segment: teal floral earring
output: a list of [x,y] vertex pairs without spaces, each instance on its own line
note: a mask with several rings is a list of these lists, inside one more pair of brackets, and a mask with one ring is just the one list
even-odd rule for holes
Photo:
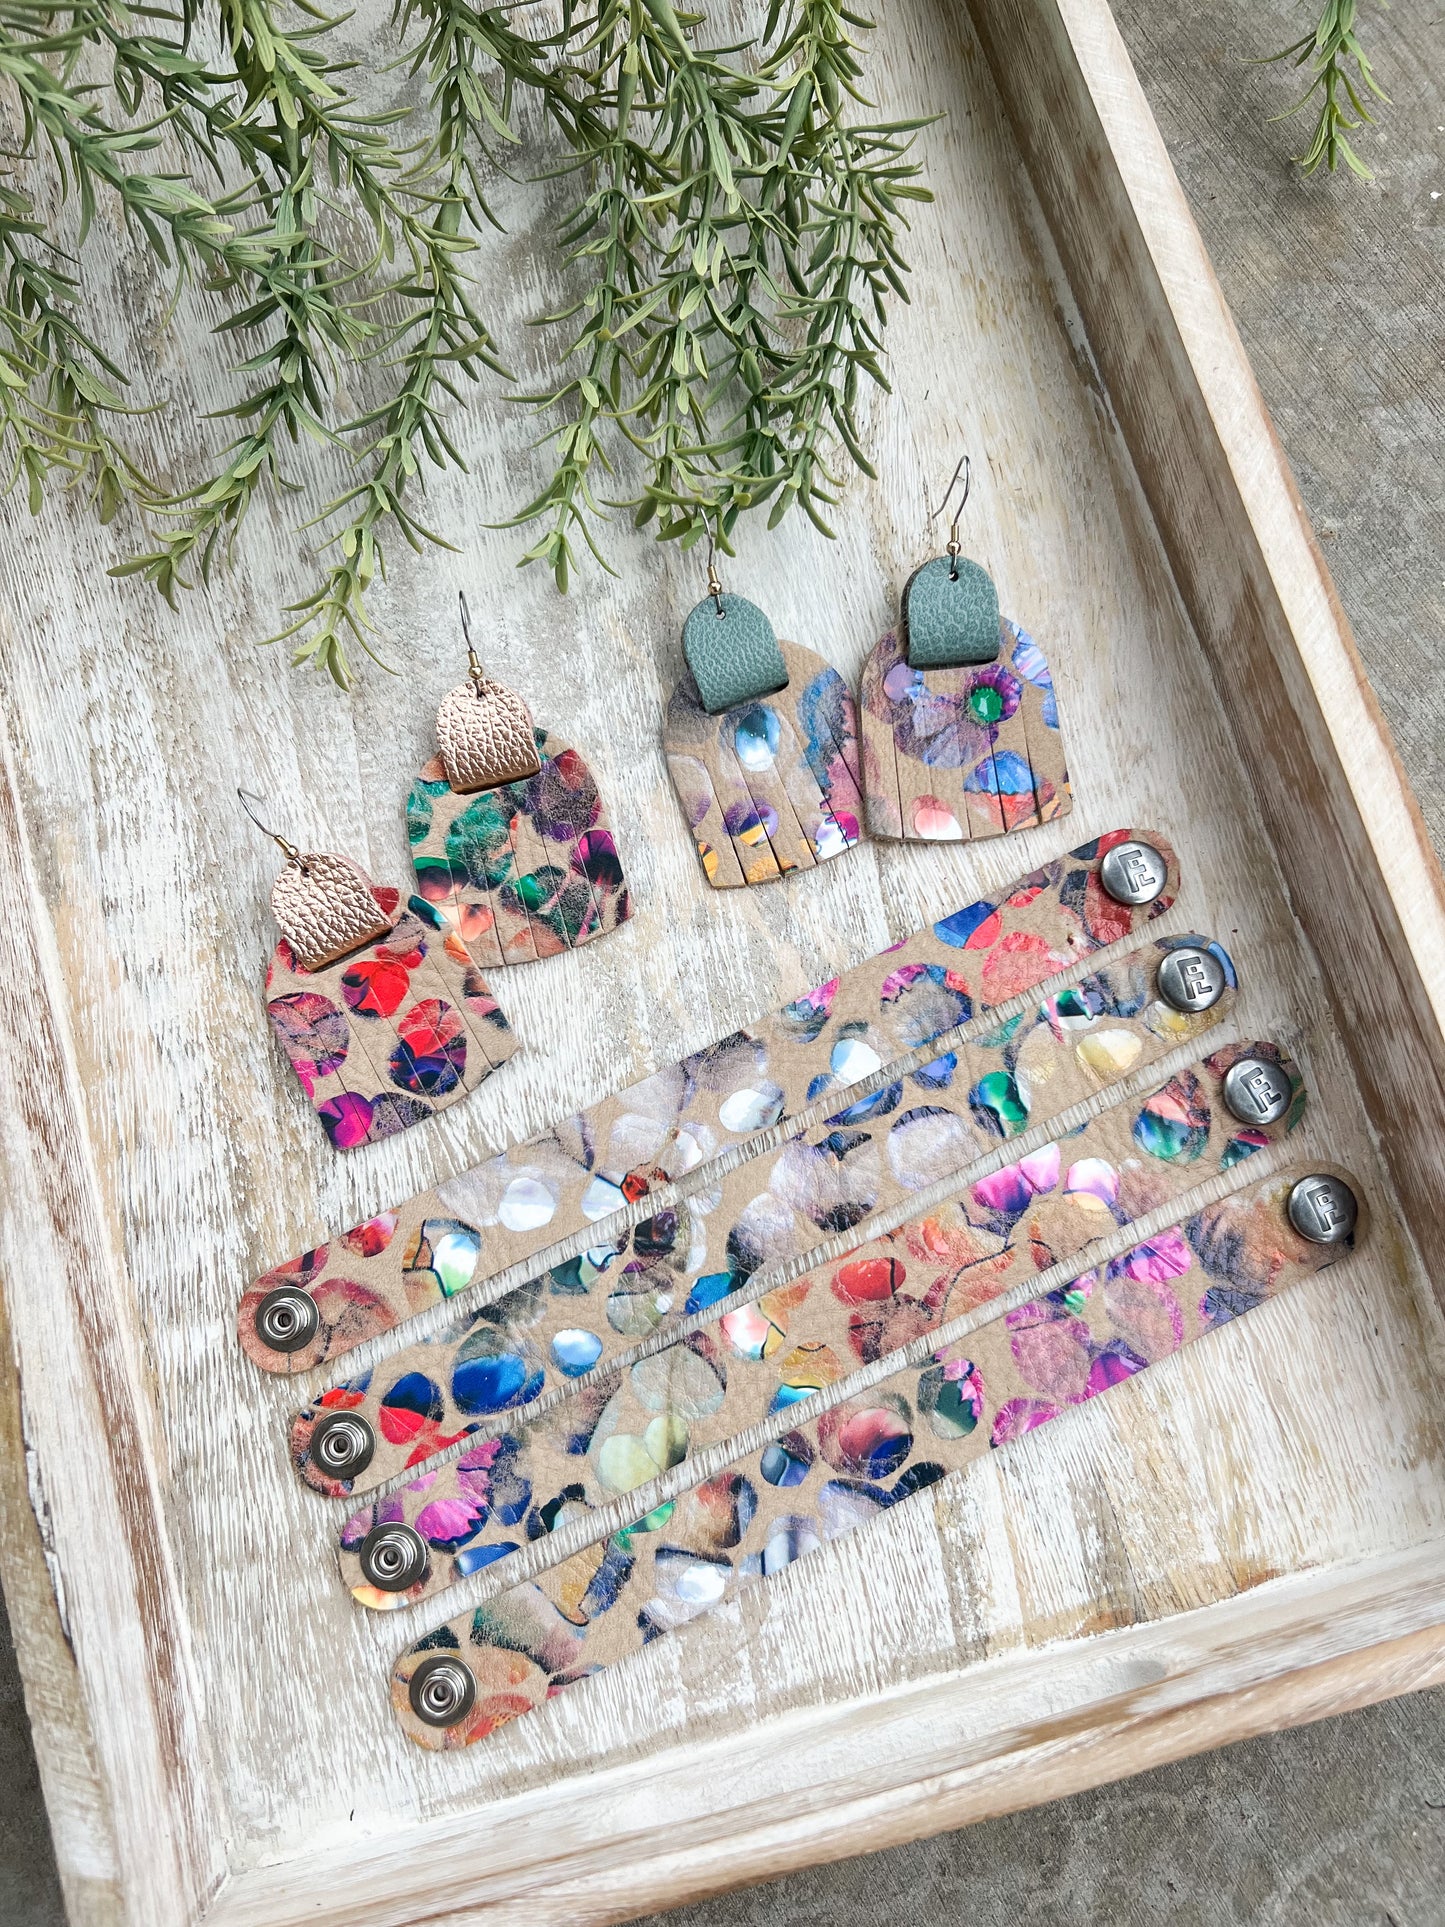
[[590,768],[579,752],[545,729],[536,728],[522,698],[487,675],[474,647],[466,598],[458,600],[469,662],[467,680],[446,694],[437,715],[438,753],[424,765],[407,798],[407,827],[419,893],[468,944],[484,966],[513,965],[580,947],[628,920],[632,904],[614,836]]
[[959,522],[969,494],[971,470],[965,454],[931,522],[945,509],[962,476],[963,490],[945,553],[921,565],[905,584],[900,623],[881,638],[865,664],[861,685],[864,784],[869,832],[884,838],[950,841],[991,838],[1052,821],[1073,807],[1052,676],[1041,648],[1017,623],[1000,615],[997,589],[985,569],[960,554]]
[[685,668],[668,706],[663,742],[670,774],[707,880],[715,889],[757,884],[814,867],[854,846],[860,838],[862,807],[856,708],[851,690],[837,671],[811,649],[778,638],[768,617],[756,604],[723,590],[710,546],[707,596],[690,612],[683,629]]

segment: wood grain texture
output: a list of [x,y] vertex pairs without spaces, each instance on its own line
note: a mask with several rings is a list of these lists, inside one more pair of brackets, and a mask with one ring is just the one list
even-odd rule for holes
[[[468,544],[458,557],[398,558],[378,609],[407,681],[373,675],[349,703],[254,646],[303,576],[284,512],[259,505],[245,568],[181,619],[103,571],[129,551],[74,504],[3,515],[5,969],[18,1020],[3,1037],[4,1272],[26,1435],[48,1499],[48,1552],[74,1648],[21,1634],[47,1789],[77,1922],[603,1920],[826,1855],[876,1846],[1443,1675],[1445,1455],[1439,1412],[1440,1315],[1411,1242],[1438,1209],[1438,1030],[1429,995],[1445,953],[1438,887],[1235,338],[1101,0],[994,0],[976,11],[992,70],[961,5],[902,0],[889,10],[877,88],[886,111],[947,113],[922,139],[937,200],[911,237],[915,297],[894,328],[893,399],[873,408],[877,486],[850,486],[832,547],[804,526],[741,529],[738,569],[784,633],[806,635],[854,681],[917,555],[927,490],[962,442],[986,458],[969,515],[1007,608],[1047,642],[1069,736],[1074,818],[984,846],[864,846],[770,891],[709,891],[679,821],[659,743],[679,616],[699,592],[680,562],[617,526],[609,544],[622,575],[563,605],[492,523],[536,472],[528,422],[493,394],[458,424],[472,474],[432,490],[429,516]],[[1215,929],[1241,964],[1240,1031],[1289,1040],[1320,1097],[1305,1145],[1360,1172],[1377,1207],[1375,1247],[1328,1289],[1308,1286],[1000,1464],[976,1466],[935,1505],[875,1526],[867,1580],[847,1543],[816,1562],[826,1610],[805,1626],[784,1587],[460,1759],[426,1759],[395,1735],[384,1691],[403,1616],[370,1623],[326,1583],[336,1517],[285,1469],[286,1381],[262,1382],[230,1341],[237,1295],[265,1265],[708,1040],[1043,857],[1127,817],[1175,830],[1192,878],[1173,925]],[[611,942],[509,973],[507,1010],[527,1049],[469,1102],[391,1142],[336,1160],[267,1035],[256,984],[268,945],[269,856],[230,800],[235,783],[293,800],[300,839],[402,874],[402,801],[448,675],[459,586],[513,639],[497,669],[588,754],[612,810],[637,912]],[[96,297],[153,372],[159,465],[184,482],[204,415],[233,397],[200,345],[205,298],[183,301],[176,335],[153,333],[167,297],[117,230]],[[524,360],[523,314],[557,303],[553,260],[525,234],[544,190],[503,182],[493,291],[501,334]],[[34,1531],[5,1528],[6,1584],[36,1584]],[[1190,572],[1188,531],[1214,573]]]
[[[747,1738],[692,1751],[687,1765],[701,1767],[659,1820],[654,1781],[684,1765],[678,1751],[587,1779],[560,1840],[537,1795],[524,1795],[497,1810],[512,1825],[515,1878],[466,1858],[466,1819],[440,1817],[409,1836],[410,1864],[383,1842],[317,1855],[314,1892],[332,1895],[331,1927],[398,1927],[417,1919],[408,1871],[424,1858],[435,1868],[427,1927],[528,1920],[542,1927],[601,1927],[628,1918],[639,1888],[669,1906],[736,1882],[740,1840],[746,1840],[748,1877],[765,1878],[798,1864],[799,1786],[820,1786],[810,1817],[808,1859],[842,1858],[1006,1812],[1209,1746],[1440,1683],[1445,1675],[1437,1624],[1445,1604],[1439,1550],[1420,1550],[1328,1579],[1318,1574],[1128,1632],[1114,1630],[977,1664],[965,1674],[926,1676],[837,1705],[806,1706]],[[213,1915],[217,1927],[298,1927],[314,1917],[314,1900],[287,1893],[271,1868],[237,1878]],[[594,1812],[607,1830],[606,1851],[586,1851],[579,1836]],[[1297,1640],[1307,1626],[1315,1654],[1301,1665]],[[751,1629],[750,1600],[735,1622]],[[525,1908],[510,1898],[522,1886]]]
[[1434,565],[1445,544],[1445,384],[1440,380],[1439,291],[1445,268],[1445,198],[1439,134],[1445,130],[1445,68],[1439,59],[1439,21],[1429,9],[1372,7],[1365,16],[1370,56],[1394,106],[1354,142],[1376,179],[1366,188],[1346,174],[1305,178],[1285,161],[1302,146],[1304,119],[1273,119],[1299,97],[1294,69],[1256,64],[1299,36],[1296,0],[1270,0],[1226,17],[1150,0],[1117,0],[1113,9],[1145,86],[1350,615],[1354,634],[1438,852],[1445,844],[1445,680],[1438,675],[1439,638],[1445,633],[1445,574]]
[[[50,1535],[49,1510],[43,1480],[26,1450],[26,1418],[18,1375],[7,1371],[0,1387],[0,1523],[5,1601],[19,1665],[23,1670],[30,1730],[49,1794],[48,1817],[36,1790],[27,1804],[35,1817],[26,1848],[53,1856],[67,1910],[74,1918],[111,1924],[124,1920],[124,1902],[116,1881],[115,1847],[110,1828],[108,1802],[87,1724],[79,1671],[70,1642],[65,1591]],[[11,1360],[14,1353],[4,1294],[0,1291],[0,1357]],[[12,1743],[7,1735],[6,1755],[18,1761],[25,1741],[17,1729]],[[29,1791],[13,1772],[8,1782],[11,1799]]]

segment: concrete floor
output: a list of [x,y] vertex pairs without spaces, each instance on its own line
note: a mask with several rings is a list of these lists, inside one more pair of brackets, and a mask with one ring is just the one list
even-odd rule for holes
[[[1358,142],[1377,180],[1301,180],[1285,163],[1305,137],[1304,123],[1266,124],[1298,91],[1285,70],[1249,64],[1305,33],[1318,8],[1275,0],[1209,12],[1172,0],[1115,0],[1116,12],[1244,336],[1434,838],[1445,851],[1445,390],[1441,362],[1445,233],[1445,90],[1438,10],[1401,0],[1389,14],[1367,4],[1360,17],[1382,83],[1394,98],[1381,131]],[[874,1921],[1000,1923],[1022,1917],[1032,1926],[1197,1927],[1445,1927],[1445,1689],[1230,1748],[1035,1811],[709,1901],[666,1916],[668,1927],[872,1927]],[[0,1614],[0,1925],[64,1927],[64,1917],[3,1607]]]
[[1438,1927],[1445,1918],[1445,1693],[1436,1692],[1236,1746],[1035,1810],[886,1852],[814,1870],[636,1923],[636,1927],[870,1927],[884,1921],[931,1927],[999,1927],[1016,1921],[1027,1927]]

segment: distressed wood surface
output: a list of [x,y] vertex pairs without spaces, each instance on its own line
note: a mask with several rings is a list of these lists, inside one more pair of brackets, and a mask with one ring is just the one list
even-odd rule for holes
[[[334,1896],[325,1919],[339,1927],[399,1927],[414,1920],[415,1866],[433,1866],[428,1923],[521,1918],[548,1927],[599,1927],[627,1916],[640,1886],[664,1906],[733,1884],[744,1844],[749,1877],[778,1874],[798,1864],[800,1809],[779,1780],[780,1750],[810,1789],[807,1858],[843,1857],[1013,1810],[1074,1790],[1082,1764],[1092,1782],[1146,1768],[1187,1752],[1439,1683],[1445,1670],[1436,1622],[1445,1602],[1439,1553],[1432,1548],[1358,1566],[1348,1574],[1283,1581],[1269,1591],[1040,1651],[1016,1649],[964,1669],[878,1686],[871,1694],[800,1705],[763,1728],[594,1775],[583,1791],[606,1816],[607,1840],[587,1842],[549,1820],[545,1790],[503,1801],[499,1813],[514,1835],[508,1865],[479,1870],[465,1814],[438,1816],[378,1853],[368,1841],[319,1852],[306,1887],[286,1894],[267,1868],[237,1878],[215,1917],[227,1927],[297,1927],[314,1918],[318,1893]],[[658,1823],[656,1783],[666,1777],[670,1795],[665,1823]],[[1301,1662],[1301,1630],[1309,1633],[1309,1656]],[[507,1903],[523,1885],[526,1908]]]
[[[618,581],[595,576],[565,603],[490,530],[536,467],[526,418],[489,393],[461,426],[472,477],[431,491],[430,518],[464,543],[460,556],[400,557],[378,608],[403,678],[372,673],[348,700],[254,646],[306,576],[283,516],[259,507],[244,569],[179,617],[103,571],[127,551],[73,505],[31,525],[13,500],[0,509],[5,758],[0,837],[12,1019],[3,1039],[4,1279],[18,1389],[5,1418],[34,1472],[0,1482],[4,1570],[44,1776],[74,1920],[604,1919],[824,1854],[891,1840],[1438,1675],[1445,1444],[1439,1414],[1440,1315],[1401,1224],[1338,1013],[1295,918],[1329,888],[1282,872],[1250,779],[1281,834],[1268,771],[1244,761],[1200,638],[1211,613],[1179,564],[1169,501],[1124,439],[1016,146],[1016,133],[960,6],[903,0],[889,11],[879,88],[889,110],[948,113],[923,139],[937,202],[913,235],[914,300],[894,328],[893,398],[872,411],[878,485],[850,485],[831,546],[802,524],[743,528],[733,581],[852,681],[928,544],[924,507],[966,444],[977,463],[967,538],[1019,622],[1049,642],[1077,800],[1069,821],[978,846],[874,843],[768,891],[710,891],[677,814],[660,742],[682,617],[701,591],[686,562],[614,528]],[[441,1761],[405,1746],[387,1708],[387,1664],[423,1620],[366,1618],[335,1592],[327,1564],[339,1513],[293,1484],[284,1461],[293,1385],[261,1379],[233,1344],[238,1293],[267,1264],[710,1039],[1083,836],[1132,817],[1177,836],[1187,884],[1166,928],[1203,927],[1232,946],[1242,973],[1237,1033],[1278,1036],[1300,1055],[1317,1098],[1306,1144],[1367,1179],[1379,1227],[1370,1253],[1103,1402],[810,1561],[811,1618],[788,1580],[472,1751]],[[392,1141],[337,1159],[268,1036],[261,1007],[271,855],[233,804],[237,782],[277,799],[298,842],[350,852],[378,878],[404,875],[403,799],[454,671],[456,588],[501,639],[495,669],[590,759],[611,810],[636,913],[607,943],[500,974],[494,987],[525,1048],[468,1102]],[[1405,986],[1362,985],[1349,1015],[1358,1048],[1386,994],[1414,1025],[1430,1006],[1407,976],[1441,934],[1435,884],[1401,837],[1388,759],[1363,708],[1301,733],[1301,811],[1330,770],[1321,842],[1380,852],[1375,887],[1395,890],[1408,933],[1381,946]],[[1231,476],[1264,526],[1246,574],[1264,600],[1280,555],[1299,569],[1296,603],[1272,631],[1271,705],[1349,706],[1327,583],[1306,555],[1247,381],[1208,481],[1227,508]],[[116,233],[110,305],[131,311],[166,409],[153,426],[176,479],[190,472],[198,418],[230,397],[200,346],[201,303],[152,339],[163,300]],[[1086,48],[1121,137],[1153,168],[1149,123],[1098,0],[1016,5],[1017,50]],[[524,355],[523,317],[556,299],[549,254],[524,236],[537,191],[511,187],[492,285],[507,346]],[[1346,752],[1369,764],[1376,832],[1354,837]],[[973,1760],[1019,1762],[998,1788],[959,1792]],[[1439,1151],[1417,1145],[1395,1170],[1425,1195]],[[1161,233],[1185,223],[1174,273],[1191,275],[1187,216],[1161,196]],[[1054,1718],[1017,1741],[1022,1681]],[[1206,344],[1227,391],[1237,346],[1225,329]],[[1092,319],[1131,343],[1126,308]],[[1212,539],[1237,545],[1240,521],[1220,512]]]
[[1368,52],[1393,104],[1354,144],[1376,178],[1366,186],[1347,173],[1306,178],[1286,161],[1305,144],[1307,117],[1275,120],[1303,91],[1293,67],[1258,64],[1303,32],[1298,0],[1273,0],[1222,15],[1153,0],[1116,0],[1113,9],[1145,86],[1345,602],[1358,644],[1438,851],[1445,847],[1445,680],[1439,676],[1440,637],[1445,633],[1445,573],[1433,565],[1445,542],[1445,398],[1438,316],[1445,257],[1445,190],[1441,162],[1445,91],[1437,14],[1408,6],[1364,10]]
[[[1001,0],[980,16],[980,33],[1053,231],[1174,578],[1204,651],[1278,859],[1283,890],[1321,964],[1368,1113],[1383,1129],[1383,1149],[1414,1235],[1432,1252],[1445,1236],[1439,1145],[1445,1135],[1445,1054],[1437,987],[1445,978],[1440,869],[1389,740],[1300,501],[1156,126],[1145,112],[1114,22],[1086,0],[1062,0],[1051,26],[1029,37],[1026,59],[1015,48],[1037,15],[1028,1]],[[1229,364],[1239,369],[1231,382],[1207,378]]]

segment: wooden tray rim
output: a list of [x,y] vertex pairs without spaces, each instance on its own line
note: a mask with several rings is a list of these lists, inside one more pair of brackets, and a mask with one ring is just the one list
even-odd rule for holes
[[[153,1679],[146,1717],[164,1742],[137,1752],[137,1785],[99,1811],[81,1678],[49,1584],[40,1529],[13,1535],[4,1576],[26,1683],[48,1681],[46,1715],[71,1740],[41,1761],[73,1918],[112,1922],[115,1890],[87,1830],[110,1831],[121,1869],[143,1866],[160,1830],[172,1836],[174,1854],[157,1853],[144,1891],[125,1895],[126,1918],[171,1927],[189,1917],[227,1927],[285,1927],[289,1921],[452,1924],[501,1919],[603,1923],[818,1860],[868,1851],[1050,1798],[1271,1728],[1295,1724],[1445,1679],[1445,1546],[1432,1543],[1384,1560],[1292,1576],[1218,1605],[1158,1623],[1054,1644],[842,1706],[791,1714],[726,1743],[731,1762],[745,1754],[766,1775],[786,1742],[804,1762],[829,1740],[876,1740],[891,1758],[892,1785],[872,1794],[815,1777],[777,1814],[731,1808],[688,1818],[650,1853],[627,1824],[628,1805],[666,1756],[577,1778],[570,1795],[568,1853],[524,1858],[514,1847],[486,1863],[467,1815],[372,1835],[367,1844],[328,1844],[215,1878],[212,1845],[220,1836],[203,1787],[186,1775],[184,1718],[170,1726]],[[1330,753],[1352,794],[1371,798],[1364,826],[1423,995],[1439,1019],[1432,985],[1445,982],[1445,889],[1418,811],[1361,670],[1347,624],[1181,190],[1105,0],[1016,0],[1037,31],[1064,43],[1094,103],[1149,266],[1163,293],[1293,643],[1293,661],[1326,717]],[[982,1692],[1041,1693],[1046,1685],[1055,1703],[1047,1715],[1005,1730],[992,1747],[958,1747],[962,1703]],[[21,1440],[10,1344],[2,1344],[8,1413],[0,1432],[13,1447]],[[112,1628],[113,1661],[148,1646],[144,1628],[126,1621]],[[136,1449],[147,1460],[139,1365],[129,1360]],[[968,0],[985,42],[1010,9]],[[535,1820],[545,1797],[536,1791],[490,1811]],[[3,1504],[29,1504],[22,1470],[11,1467]],[[83,1131],[75,1155],[91,1186],[100,1185]],[[99,1661],[94,1629],[80,1666]],[[162,1551],[152,1597],[166,1589]],[[13,805],[13,791],[0,786],[0,813]],[[0,824],[23,847],[20,824]]]

